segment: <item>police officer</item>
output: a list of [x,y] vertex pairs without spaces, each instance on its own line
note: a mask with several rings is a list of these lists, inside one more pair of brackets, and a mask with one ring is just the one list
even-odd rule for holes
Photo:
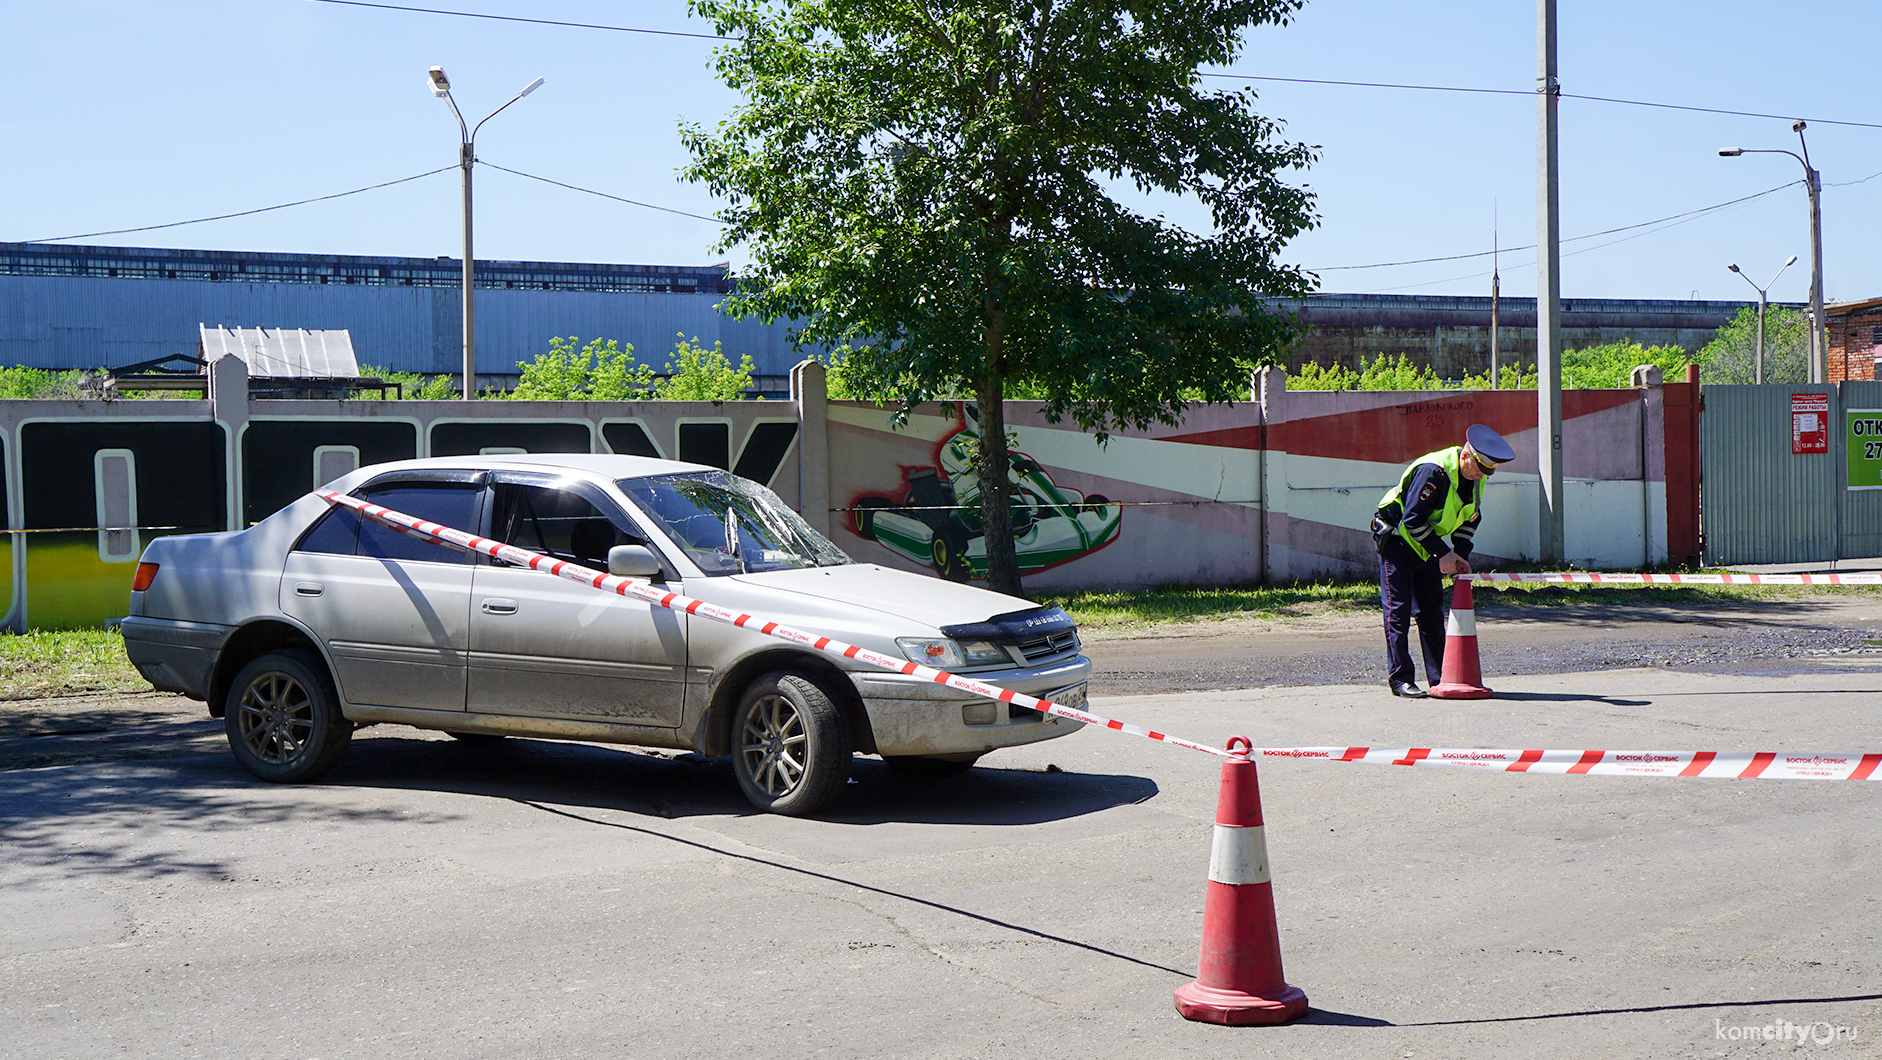
[[1440,681],[1445,631],[1441,576],[1468,573],[1473,536],[1481,520],[1483,479],[1516,455],[1510,445],[1489,426],[1469,426],[1465,443],[1417,458],[1382,498],[1371,526],[1379,557],[1389,687],[1393,695],[1421,699],[1428,694],[1415,683],[1416,670],[1409,653],[1409,619],[1417,617],[1428,681]]

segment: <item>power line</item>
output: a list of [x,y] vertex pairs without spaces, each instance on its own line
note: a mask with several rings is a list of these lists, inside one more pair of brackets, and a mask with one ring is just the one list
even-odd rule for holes
[[526,178],[640,207],[720,224],[726,223],[717,218],[637,201],[595,190],[581,187],[485,162],[479,159],[478,164],[486,167]]
[[[1748,196],[1650,221],[1567,238],[1560,242],[1569,243],[1659,225],[1684,218],[1688,218],[1748,202],[1802,183],[1799,179]],[[1364,265],[1315,268],[1306,270],[1310,272],[1349,271],[1460,260],[1490,256],[1497,252],[1493,250],[1463,254]],[[1506,248],[1514,252],[1535,249],[1535,244]]]
[[553,26],[713,40],[736,40],[717,35],[619,26],[581,23],[472,12],[414,7],[357,0],[313,0],[317,2],[390,10]]
[[[1526,90],[1363,82],[1321,79],[1291,78],[1230,73],[1203,73],[1199,76],[1254,81],[1455,93],[1509,95],[1534,97],[1534,90]],[[1714,114],[1763,118],[1789,121],[1798,118],[1794,113],[1786,115],[1680,105],[1559,92],[1558,98]],[[1847,121],[1819,118],[1807,118],[1810,123],[1874,129],[1882,129],[1882,124]]]
[[27,243],[44,243],[157,230],[258,214],[316,202],[331,200],[421,179],[439,173],[459,168],[456,164],[414,175],[348,191],[266,207],[226,214],[155,225],[54,237],[23,241]]
[[[442,9],[433,9],[358,0],[313,0],[318,2],[360,7],[564,27],[735,42],[742,39],[717,35],[600,24],[592,24]],[[1476,94],[1535,96],[1533,90],[1421,85],[1251,75],[1228,72],[1207,72],[1199,76],[1251,81]],[[1560,98],[1734,116],[1754,117],[1781,120],[1794,120],[1797,116],[1701,107],[1566,93],[1557,93]],[[1811,123],[1875,129],[1882,129],[1882,124],[1808,117]]]

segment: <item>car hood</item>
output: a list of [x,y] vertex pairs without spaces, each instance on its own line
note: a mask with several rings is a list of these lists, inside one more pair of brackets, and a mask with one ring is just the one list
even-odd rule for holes
[[771,592],[791,592],[823,603],[867,610],[912,621],[939,630],[941,626],[983,621],[996,615],[1038,607],[1028,601],[972,586],[873,564],[850,564],[837,566],[778,571],[732,576],[735,581]]

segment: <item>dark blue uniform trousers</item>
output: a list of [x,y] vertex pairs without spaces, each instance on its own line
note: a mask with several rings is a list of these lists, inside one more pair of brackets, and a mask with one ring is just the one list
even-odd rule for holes
[[1428,683],[1435,684],[1441,681],[1445,626],[1442,580],[1437,555],[1421,561],[1407,544],[1395,537],[1387,540],[1380,554],[1380,580],[1389,683],[1415,682],[1416,670],[1409,652],[1409,630],[1411,619],[1415,616],[1418,624]]

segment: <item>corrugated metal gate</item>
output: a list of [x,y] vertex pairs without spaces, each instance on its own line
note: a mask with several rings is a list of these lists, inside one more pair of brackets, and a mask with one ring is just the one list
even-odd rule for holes
[[[1848,490],[1847,410],[1882,410],[1882,382],[1854,382],[1819,386],[1705,385],[1701,435],[1703,563],[1714,566],[1778,563],[1808,563],[1882,555],[1882,490]],[[1827,394],[1829,408],[1827,453],[1793,453],[1792,397],[1801,394]]]

